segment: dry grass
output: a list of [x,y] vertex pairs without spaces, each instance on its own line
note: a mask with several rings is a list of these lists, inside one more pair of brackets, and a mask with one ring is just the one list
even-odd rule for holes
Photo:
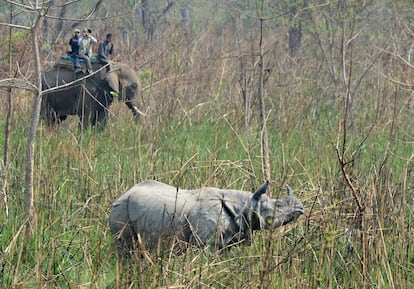
[[[336,87],[329,73],[329,68],[342,69],[338,62],[326,62],[312,35],[305,35],[302,55],[297,58],[289,58],[283,39],[282,31],[274,33],[270,24],[265,33],[266,62],[272,70],[265,84],[272,177],[272,194],[277,197],[287,182],[306,206],[306,213],[297,223],[277,231],[256,234],[254,246],[236,248],[222,255],[190,249],[183,255],[174,257],[167,253],[160,256],[149,254],[147,258],[134,257],[127,264],[117,260],[107,222],[111,203],[134,184],[144,179],[155,179],[181,187],[193,188],[205,185],[250,190],[262,182],[262,160],[258,122],[257,76],[256,57],[252,52],[251,40],[242,38],[236,47],[232,40],[233,31],[206,31],[191,36],[191,42],[178,32],[166,31],[156,47],[144,46],[136,63],[143,86],[142,108],[148,115],[138,124],[132,124],[130,112],[121,103],[113,105],[107,127],[101,133],[90,129],[80,134],[75,117],[56,128],[40,126],[36,149],[36,214],[39,225],[36,232],[27,240],[21,230],[24,220],[24,172],[25,142],[31,106],[30,97],[14,90],[14,114],[10,144],[8,170],[2,172],[2,181],[6,181],[8,216],[4,201],[0,203],[0,287],[9,288],[360,288],[365,284],[370,288],[412,288],[414,284],[414,249],[410,241],[413,237],[413,184],[414,131],[411,91],[397,88],[384,77],[386,70],[391,75],[402,74],[401,68],[393,62],[378,62],[364,77],[353,100],[353,126],[348,133],[346,151],[349,161],[346,168],[366,208],[364,213],[367,254],[367,276],[361,274],[361,242],[354,199],[341,173],[335,149],[341,142],[345,88]],[[247,128],[244,121],[243,90],[251,97],[251,119]],[[373,48],[361,46],[354,53],[354,62],[364,63]],[[354,65],[355,85],[364,65]],[[4,141],[4,119],[0,117],[0,141]],[[334,60],[339,58],[339,44],[335,41]],[[5,102],[4,90],[0,101]]]

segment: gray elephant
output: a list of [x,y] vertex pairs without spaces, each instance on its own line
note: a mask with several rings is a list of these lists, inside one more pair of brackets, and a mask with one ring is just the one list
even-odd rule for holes
[[[132,112],[137,121],[141,113],[138,106],[140,91],[140,85],[137,77],[134,71],[126,64],[113,62],[111,66],[112,70],[106,73],[105,68],[85,79],[63,88],[45,93],[42,100],[41,115],[49,125],[58,123],[66,119],[68,115],[78,115],[83,126],[92,125],[105,125],[108,113],[108,109],[116,96],[125,103]],[[72,62],[59,61],[51,68],[45,72],[42,78],[43,90],[66,84],[80,78],[86,75],[82,73],[75,74]],[[93,64],[93,70],[96,71],[102,68],[97,64]]]

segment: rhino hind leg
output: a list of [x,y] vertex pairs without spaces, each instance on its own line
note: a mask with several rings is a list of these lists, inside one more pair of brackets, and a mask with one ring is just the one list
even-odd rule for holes
[[116,240],[117,253],[121,256],[129,256],[131,251],[133,250],[137,241],[137,236],[131,223],[129,219],[127,208],[128,199],[126,198],[124,199],[120,199],[113,204],[109,219],[109,224],[111,232],[115,236]]

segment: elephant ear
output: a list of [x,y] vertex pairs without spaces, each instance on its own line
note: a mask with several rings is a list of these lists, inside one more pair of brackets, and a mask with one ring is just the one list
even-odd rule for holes
[[119,82],[118,75],[116,73],[112,72],[108,72],[107,74],[106,72],[106,78],[105,78],[108,85],[112,90],[118,93],[119,93]]

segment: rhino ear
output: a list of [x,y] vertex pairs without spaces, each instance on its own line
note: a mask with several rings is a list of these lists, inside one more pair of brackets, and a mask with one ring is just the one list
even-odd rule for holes
[[255,201],[258,201],[260,198],[262,194],[266,193],[266,191],[268,187],[269,182],[267,179],[266,182],[260,186],[257,190],[253,195],[252,199]]

